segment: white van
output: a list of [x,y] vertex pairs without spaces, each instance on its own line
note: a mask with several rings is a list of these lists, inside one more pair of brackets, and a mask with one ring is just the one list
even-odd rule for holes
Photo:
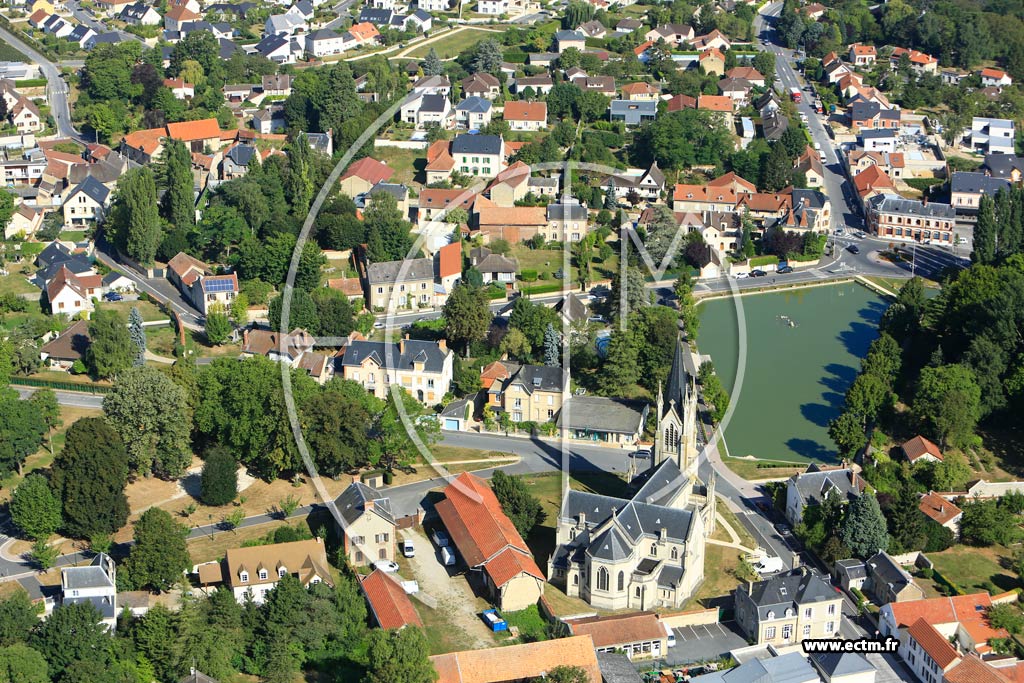
[[445,566],[450,566],[454,565],[456,560],[454,552],[447,546],[443,546],[440,550],[441,556],[442,561]]
[[662,623],[662,625],[665,630],[667,637],[667,647],[671,648],[676,645],[676,640],[674,632],[672,628],[668,624]]

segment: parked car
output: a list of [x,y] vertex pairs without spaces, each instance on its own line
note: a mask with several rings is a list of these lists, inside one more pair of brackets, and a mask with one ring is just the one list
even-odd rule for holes
[[759,575],[771,574],[782,571],[784,569],[784,565],[782,559],[778,557],[765,557],[753,566]]
[[632,452],[631,456],[636,459],[650,459],[652,454],[650,449],[642,448]]
[[454,551],[448,546],[443,546],[440,550],[440,554],[442,562],[445,566],[452,566],[456,563],[456,559]]
[[852,244],[847,247],[848,251],[853,254],[858,254],[859,252],[859,247],[856,245]]
[[413,542],[410,540],[403,540],[400,544],[400,548],[403,556],[407,558],[411,558],[415,556],[415,548]]
[[396,562],[389,560],[381,560],[374,563],[374,567],[386,573],[393,573],[398,571],[399,566]]
[[777,530],[781,535],[785,536],[791,533],[791,530],[789,526],[783,523],[779,523],[775,525],[776,532]]
[[748,276],[750,276],[748,272],[740,272],[735,274],[735,279],[745,279],[750,277]]
[[766,271],[759,269],[755,269],[750,271],[750,277],[763,277],[767,275]]
[[449,540],[447,534],[442,529],[437,529],[432,533],[431,537],[434,543],[440,548],[445,547],[449,545]]
[[786,265],[777,269],[777,274],[788,274],[794,272],[794,267]]
[[103,297],[106,301],[113,302],[121,301],[124,299],[123,295],[119,293],[114,291],[110,291],[103,295]]

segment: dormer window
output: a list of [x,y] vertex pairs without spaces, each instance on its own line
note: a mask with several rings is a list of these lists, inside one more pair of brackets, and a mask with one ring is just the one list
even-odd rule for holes
[[280,567],[278,570],[278,574],[279,578],[283,578],[287,573],[287,571],[285,567]]
[[241,582],[248,582],[249,578],[248,572],[245,571],[241,571],[239,577]]
[[775,612],[770,610],[767,614],[767,620],[771,620],[775,619]]
[[268,578],[268,574],[266,570],[265,569],[261,569],[258,574],[260,580],[265,580]]

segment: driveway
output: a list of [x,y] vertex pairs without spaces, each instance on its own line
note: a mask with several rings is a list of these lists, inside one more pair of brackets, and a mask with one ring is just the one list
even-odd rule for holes
[[[449,569],[442,564],[434,545],[420,529],[405,529],[398,532],[402,539],[412,540],[416,548],[415,557],[407,559],[418,583],[423,602],[431,606],[439,613],[444,615],[451,628],[463,631],[465,638],[458,638],[472,644],[473,649],[494,647],[493,637],[476,612],[477,599],[464,576],[449,574]],[[450,569],[457,569],[465,565],[457,564]]]

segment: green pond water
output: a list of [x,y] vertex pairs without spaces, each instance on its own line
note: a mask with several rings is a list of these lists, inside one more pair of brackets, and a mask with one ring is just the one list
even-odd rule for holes
[[746,324],[746,364],[742,387],[734,387],[737,372],[739,343],[736,299],[713,300],[701,305],[698,344],[701,354],[710,355],[724,386],[732,394],[735,409],[725,433],[729,453],[734,456],[754,455],[759,458],[776,460],[834,462],[838,457],[827,431],[828,422],[840,413],[845,392],[857,374],[861,359],[877,335],[877,324],[886,305],[882,299],[864,287],[852,283],[741,297],[739,301]]

